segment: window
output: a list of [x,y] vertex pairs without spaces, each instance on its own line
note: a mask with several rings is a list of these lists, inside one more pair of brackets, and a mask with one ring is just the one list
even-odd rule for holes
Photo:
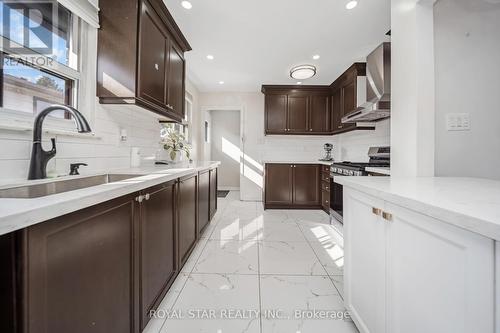
[[[1,65],[0,74],[0,104],[2,111],[11,110],[26,115],[33,116],[51,104],[64,104],[76,106],[78,85],[80,77],[79,66],[79,52],[80,20],[63,6],[54,1],[15,1],[3,0],[0,6],[1,33],[0,54]],[[69,114],[62,112],[50,115],[59,118],[70,118]]]

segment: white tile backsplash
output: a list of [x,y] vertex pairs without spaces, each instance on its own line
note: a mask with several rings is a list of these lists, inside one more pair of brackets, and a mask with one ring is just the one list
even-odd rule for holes
[[334,144],[333,156],[336,161],[346,161],[363,162],[368,161],[368,148],[374,146],[390,146],[390,120],[388,119],[375,123],[376,130],[358,130],[334,136],[322,136],[318,137],[304,136],[265,136],[262,148],[262,161],[269,161],[308,160],[314,161],[324,155],[323,144],[330,143]]
[[[57,155],[49,162],[47,170],[54,170],[59,174],[67,174],[69,170],[69,164],[77,162],[84,162],[90,165],[80,169],[80,173],[104,172],[111,169],[120,168],[128,168],[130,164],[130,147],[137,147],[141,148],[142,165],[153,164],[156,151],[160,148],[159,143],[160,124],[156,115],[132,106],[114,106],[96,104],[95,119],[91,127],[96,137],[57,135],[43,134],[43,145],[46,150],[50,148],[49,137],[56,137],[57,145]],[[0,179],[25,179],[27,176],[32,143],[32,131],[16,131],[0,129]],[[128,138],[125,142],[120,140],[120,129],[126,129]]]

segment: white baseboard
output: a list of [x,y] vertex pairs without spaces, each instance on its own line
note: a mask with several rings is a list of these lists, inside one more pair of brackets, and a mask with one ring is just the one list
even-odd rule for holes
[[240,187],[223,186],[218,186],[218,190],[224,190],[235,191],[239,191],[240,189]]

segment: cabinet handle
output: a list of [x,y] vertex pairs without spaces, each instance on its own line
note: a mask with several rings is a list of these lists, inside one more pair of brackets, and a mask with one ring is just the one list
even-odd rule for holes
[[150,198],[150,194],[148,193],[144,196],[145,200],[149,200]]
[[343,127],[344,126],[340,125],[338,127],[339,129]]
[[392,221],[393,217],[391,213],[384,212],[383,211],[382,216],[386,221]]
[[373,214],[378,216],[382,215],[382,210],[378,208],[372,207],[372,212]]
[[313,131],[312,127],[309,131]]
[[327,200],[324,202],[328,204],[330,202]]
[[329,189],[328,185],[326,188],[325,186],[326,190],[330,190]]
[[139,196],[135,198],[135,202],[136,201],[140,203],[142,203],[143,199],[144,201],[144,197],[143,195],[139,195]]
[[157,71],[159,70],[159,65],[155,63],[154,66]]

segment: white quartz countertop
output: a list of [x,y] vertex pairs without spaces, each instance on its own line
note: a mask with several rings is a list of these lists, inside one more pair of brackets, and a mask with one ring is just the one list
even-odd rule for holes
[[335,177],[334,181],[347,187],[356,189],[389,202],[415,211],[495,240],[500,241],[500,181],[472,178],[432,177],[410,178],[378,177],[354,177]]
[[275,161],[263,161],[264,164],[317,164],[330,166],[335,161],[330,161],[310,160],[302,161],[292,160],[279,160]]
[[367,172],[372,172],[384,175],[390,175],[390,168],[388,167],[366,167],[365,170]]
[[[202,171],[219,166],[220,162],[199,161],[201,162],[183,163],[170,165],[143,167],[128,169],[108,170],[107,174],[117,174],[138,175],[139,177],[132,178],[121,181],[99,185],[77,190],[36,198],[25,199],[9,198],[0,198],[0,235],[14,231],[60,216],[144,189],[153,186]],[[47,179],[0,186],[0,189],[9,187],[50,182],[104,174],[104,173],[75,176],[68,176],[55,179]]]

